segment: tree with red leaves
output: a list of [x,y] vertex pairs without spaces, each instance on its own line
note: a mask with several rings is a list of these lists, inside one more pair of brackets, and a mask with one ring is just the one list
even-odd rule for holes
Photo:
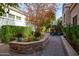
[[46,4],[40,3],[37,4],[37,3],[33,4],[27,4],[28,6],[28,13],[29,11],[28,15],[30,15],[28,17],[29,21],[37,27],[39,27],[46,26],[44,27],[50,26],[53,20],[55,20],[55,4],[50,4],[44,3]]

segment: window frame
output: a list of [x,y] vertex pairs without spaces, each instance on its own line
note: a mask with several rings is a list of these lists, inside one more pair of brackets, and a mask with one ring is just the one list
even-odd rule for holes
[[73,25],[77,25],[78,15],[75,15],[73,18]]
[[15,21],[15,15],[11,14],[8,14],[8,16],[10,19],[14,19]]
[[[16,16],[16,20],[21,20],[21,17],[20,16]],[[18,18],[17,19],[17,17],[18,17]]]

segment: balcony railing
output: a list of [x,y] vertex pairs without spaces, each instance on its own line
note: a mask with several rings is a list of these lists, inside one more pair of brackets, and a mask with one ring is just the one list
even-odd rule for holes
[[0,27],[3,25],[14,25],[21,26],[25,26],[25,22],[21,20],[16,20],[9,18],[0,16]]
[[6,25],[10,25],[23,26],[29,26],[33,27],[34,30],[34,25],[33,25],[27,21],[28,22],[26,22],[22,20],[16,20],[9,18],[0,16],[0,29],[1,27],[1,26]]
[[14,25],[15,24],[14,20],[9,18],[0,16],[0,27],[3,25]]

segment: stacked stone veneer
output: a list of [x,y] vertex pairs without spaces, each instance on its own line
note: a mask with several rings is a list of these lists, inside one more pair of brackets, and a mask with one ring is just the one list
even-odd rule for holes
[[14,53],[31,53],[39,51],[43,49],[47,43],[48,42],[48,38],[46,37],[40,40],[41,41],[28,42],[18,42],[14,41],[10,42],[9,46],[10,44],[10,51]]

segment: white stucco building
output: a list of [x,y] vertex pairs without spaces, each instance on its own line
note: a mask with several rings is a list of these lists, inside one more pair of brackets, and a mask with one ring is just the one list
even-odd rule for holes
[[9,7],[8,10],[9,11],[2,16],[0,16],[0,27],[3,25],[9,25],[22,26],[31,26],[33,29],[34,32],[34,28],[33,24],[32,24],[28,21],[26,21],[26,16],[27,14],[23,11],[17,8]]
[[24,26],[26,25],[26,20],[25,22],[26,16],[23,11],[20,10],[12,7],[7,8],[9,9],[9,13],[5,13],[4,15],[0,17],[0,24],[3,25],[11,25]]

